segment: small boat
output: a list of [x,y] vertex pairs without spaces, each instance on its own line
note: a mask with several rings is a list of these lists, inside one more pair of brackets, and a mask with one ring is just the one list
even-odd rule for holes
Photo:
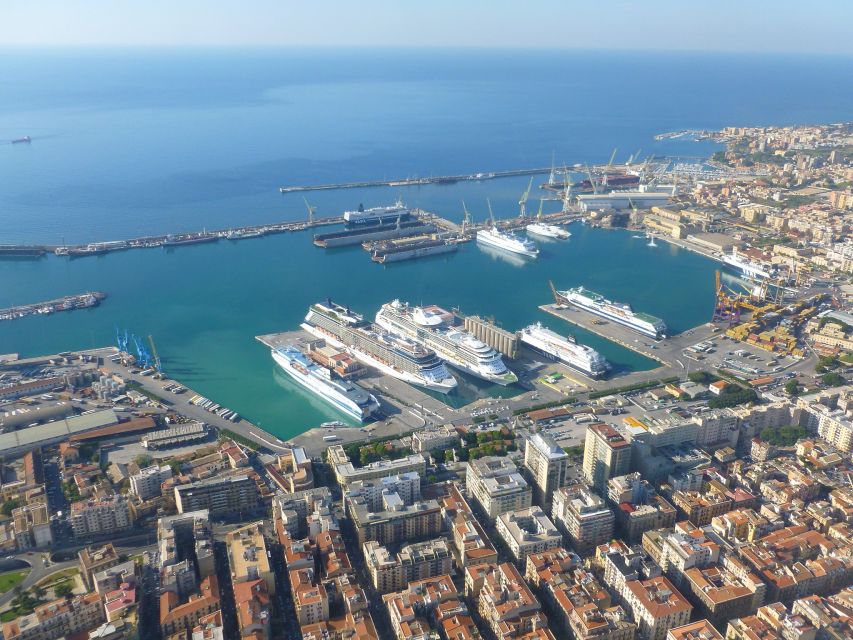
[[31,142],[31,137],[29,136],[23,136],[23,137],[15,139],[14,138],[11,142],[12,144],[29,143]]

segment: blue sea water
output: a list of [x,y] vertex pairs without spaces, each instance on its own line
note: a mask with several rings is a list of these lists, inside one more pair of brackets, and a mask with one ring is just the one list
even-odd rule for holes
[[[651,53],[470,50],[240,50],[218,49],[116,50],[2,49],[0,65],[0,243],[71,243],[304,218],[303,194],[279,194],[278,186],[474,172],[549,165],[606,162],[615,147],[617,163],[634,153],[703,156],[714,150],[708,143],[653,141],[655,133],[692,128],[849,120],[853,86],[838,80],[850,76],[850,58]],[[331,414],[274,382],[270,358],[251,336],[293,327],[311,300],[335,294],[368,314],[392,296],[436,302],[496,316],[507,328],[538,319],[535,305],[547,301],[547,278],[563,286],[583,283],[656,314],[682,330],[705,319],[712,296],[713,263],[669,246],[652,253],[624,234],[588,230],[558,248],[547,247],[536,266],[518,269],[468,246],[457,256],[382,269],[371,264],[360,250],[325,255],[312,247],[306,234],[182,249],[129,252],[96,259],[0,263],[0,306],[95,288],[111,295],[100,309],[0,325],[0,352],[34,353],[110,343],[116,325],[155,335],[174,373],[202,392],[287,436]],[[486,197],[500,217],[515,215],[527,177],[473,183],[306,193],[320,215],[335,215],[347,208],[387,203],[396,198],[459,220],[462,199],[478,219],[486,215]],[[582,335],[624,369],[645,368],[652,364],[628,351]],[[24,134],[33,137],[32,144],[8,144]]]

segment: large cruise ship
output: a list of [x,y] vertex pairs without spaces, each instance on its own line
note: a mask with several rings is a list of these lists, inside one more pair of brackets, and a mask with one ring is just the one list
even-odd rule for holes
[[333,378],[330,370],[310,360],[302,351],[291,345],[272,349],[272,358],[288,375],[301,385],[319,396],[343,412],[360,421],[364,421],[379,409],[380,405],[374,396],[352,382]]
[[482,229],[477,232],[477,242],[481,244],[498,248],[509,252],[518,254],[533,258],[538,257],[539,251],[535,243],[530,239],[518,236],[512,232],[499,230],[495,225],[486,229]]
[[558,300],[571,304],[597,315],[619,323],[650,337],[657,339],[665,337],[666,326],[663,320],[645,313],[633,311],[629,304],[609,301],[599,294],[580,287],[557,292]]
[[538,323],[523,328],[519,333],[520,340],[526,345],[536,351],[565,364],[579,371],[592,378],[597,378],[605,375],[610,368],[609,364],[600,353],[588,346],[577,343],[573,337],[564,337]]
[[390,331],[397,332],[409,337],[435,352],[439,357],[449,364],[474,376],[503,385],[508,385],[517,381],[517,376],[507,368],[502,359],[501,354],[466,331],[455,325],[453,314],[437,306],[412,307],[397,300],[382,306],[376,316],[376,323]]
[[443,393],[450,393],[457,385],[457,381],[449,372],[444,363],[433,350],[425,347],[413,340],[366,321],[362,316],[341,305],[328,300],[324,303],[312,304],[301,328],[339,348],[345,349],[361,362],[408,383]]
[[398,200],[394,205],[375,207],[366,209],[360,204],[358,210],[352,211],[344,211],[343,218],[346,224],[351,226],[365,224],[377,224],[385,222],[393,222],[399,220],[407,220],[411,215],[411,210]]
[[740,275],[755,279],[768,279],[774,277],[772,271],[760,264],[750,260],[741,255],[735,254],[722,254],[721,259],[724,264],[733,268],[738,271]]

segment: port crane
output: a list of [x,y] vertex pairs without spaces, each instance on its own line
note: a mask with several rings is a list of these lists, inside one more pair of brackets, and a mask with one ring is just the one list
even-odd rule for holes
[[565,187],[563,195],[562,213],[568,213],[571,193],[571,187],[572,185],[568,169],[564,163],[563,168],[565,179]]
[[306,198],[303,195],[303,200],[306,206],[308,213],[308,220],[309,224],[313,225],[314,221],[314,215],[316,211],[316,207],[310,205]]
[[493,228],[497,228],[497,225],[495,220],[490,202],[490,199],[487,198],[487,203],[491,225]]
[[591,170],[588,165],[584,165],[593,190],[593,194],[598,194],[598,187]]
[[472,218],[470,212],[467,210],[468,209],[463,199],[462,204],[464,216],[463,218],[462,229],[463,233],[469,228],[471,227],[472,223]]
[[154,366],[157,372],[162,372],[161,363],[159,355],[156,348],[153,336],[149,334],[148,339],[151,349],[151,353],[153,357]]
[[519,218],[526,218],[526,204],[529,196],[533,181],[533,177],[531,177],[526,190],[524,191],[520,200],[519,201],[519,205],[520,209]]
[[123,335],[120,334],[118,326],[116,326],[116,343],[118,348],[120,352],[124,353],[128,353],[128,345],[129,337],[126,329]]
[[605,174],[609,171],[612,165],[616,155],[618,148],[614,148],[614,149],[606,166],[605,170]]

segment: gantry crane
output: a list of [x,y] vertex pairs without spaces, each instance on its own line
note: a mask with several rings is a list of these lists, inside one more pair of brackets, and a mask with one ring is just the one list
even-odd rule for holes
[[523,193],[519,201],[519,205],[520,209],[519,218],[526,218],[526,203],[529,197],[530,189],[531,191],[533,181],[533,177],[531,177],[526,190]]
[[303,195],[303,200],[306,206],[308,213],[308,220],[309,224],[313,224],[314,220],[314,215],[316,211],[316,207],[310,205],[306,198]]

